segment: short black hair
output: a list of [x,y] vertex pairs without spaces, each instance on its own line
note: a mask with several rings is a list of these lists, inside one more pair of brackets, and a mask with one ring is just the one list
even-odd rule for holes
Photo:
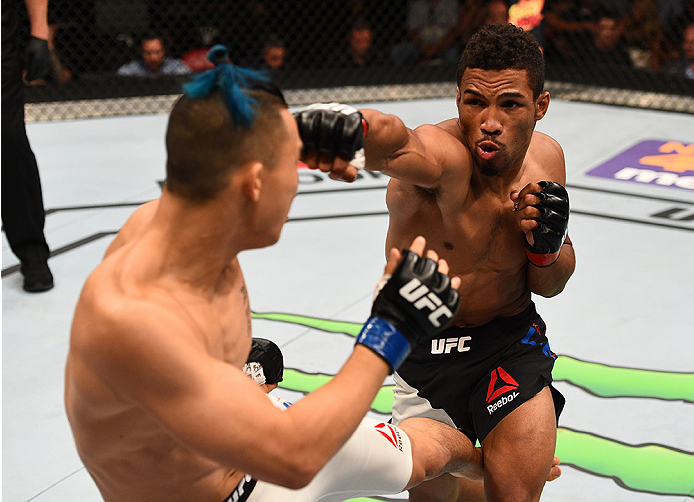
[[476,68],[484,70],[504,70],[508,69],[523,70],[527,71],[528,81],[535,100],[544,91],[545,67],[543,54],[535,37],[521,28],[509,23],[500,23],[482,26],[471,38],[462,54],[458,65],[456,79],[459,86],[464,72],[468,68]]
[[166,38],[163,32],[155,29],[149,29],[141,34],[140,39],[141,44],[146,41],[155,40],[161,40],[162,45],[166,46],[167,42]]

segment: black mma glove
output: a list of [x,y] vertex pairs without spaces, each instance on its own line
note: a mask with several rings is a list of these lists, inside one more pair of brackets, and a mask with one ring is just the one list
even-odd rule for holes
[[25,56],[26,80],[31,81],[36,80],[44,76],[50,67],[50,52],[48,46],[47,41],[30,35],[25,50]]
[[275,384],[283,381],[283,377],[284,365],[282,352],[278,346],[272,341],[262,338],[253,337],[252,342],[251,350],[246,362],[243,367],[243,370],[246,375],[250,376],[252,380],[258,384]]
[[358,110],[350,106],[337,103],[320,103],[311,105],[295,112],[294,116],[297,122],[300,135],[303,142],[303,153],[315,148],[319,155],[327,155],[332,159],[338,155],[347,160],[353,160],[356,154],[361,165],[354,164],[359,168],[363,167],[363,156],[364,138],[369,125]]
[[540,198],[540,202],[532,206],[540,210],[541,214],[540,218],[535,219],[538,223],[538,227],[532,231],[535,243],[531,246],[526,242],[526,254],[531,263],[539,267],[546,267],[551,265],[558,259],[561,248],[566,238],[568,230],[569,206],[569,200],[567,191],[563,186],[555,182],[547,181],[541,181],[538,183],[543,189],[534,195]]
[[450,277],[438,271],[438,263],[428,258],[421,258],[415,253],[406,249],[396,270],[383,286],[374,300],[370,319],[366,322],[357,339],[356,343],[365,345],[382,357],[391,366],[391,372],[396,369],[419,342],[431,338],[445,329],[453,319],[459,307],[459,294],[451,285]]

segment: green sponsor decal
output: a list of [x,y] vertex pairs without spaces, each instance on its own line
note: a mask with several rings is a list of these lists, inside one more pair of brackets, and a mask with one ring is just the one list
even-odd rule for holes
[[[556,453],[562,460],[562,465],[569,465],[594,475],[611,478],[622,487],[631,490],[656,494],[694,497],[694,454],[655,444],[631,445],[593,434],[559,427],[557,439]],[[575,385],[599,397],[632,397],[681,401],[694,404],[694,373],[677,373],[611,366],[603,364],[583,361],[567,356],[558,356],[553,371],[554,379]],[[327,332],[356,336],[362,328],[361,324],[279,313],[253,313],[254,318],[291,323],[321,330]],[[296,369],[286,369],[281,387],[308,394],[330,380],[332,375],[306,373]],[[390,415],[393,399],[392,386],[383,386],[372,405],[372,411]],[[358,501],[376,501],[371,498],[363,498]]]
[[682,400],[690,403],[694,402],[694,373],[678,373],[619,367],[596,363],[583,361],[567,356],[558,356],[553,371],[553,378],[558,381],[566,381],[600,397],[634,397],[670,400]]
[[667,495],[694,496],[694,454],[677,450],[654,444],[632,445],[619,442],[592,434],[559,427],[557,438],[556,455],[560,457],[563,465],[572,465],[580,469],[593,474],[614,479],[619,485],[632,490]]

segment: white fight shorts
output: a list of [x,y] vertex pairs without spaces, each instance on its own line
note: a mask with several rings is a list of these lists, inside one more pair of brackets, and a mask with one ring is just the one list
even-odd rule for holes
[[[358,497],[401,493],[409,482],[412,472],[412,454],[410,441],[406,434],[396,426],[368,418],[363,419],[356,431],[342,447],[305,488],[294,491],[259,480],[247,500],[249,502],[339,502]],[[282,407],[279,401],[275,406]]]

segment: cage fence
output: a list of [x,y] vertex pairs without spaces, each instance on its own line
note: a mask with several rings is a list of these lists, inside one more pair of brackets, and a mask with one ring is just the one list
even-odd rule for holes
[[[555,98],[688,113],[694,113],[694,0],[458,0],[346,0],[329,2],[315,0],[53,0],[49,2],[50,40],[52,68],[44,78],[26,85],[27,121],[63,120],[98,116],[168,112],[190,75],[210,68],[204,56],[210,47],[220,43],[228,46],[233,63],[270,72],[292,106],[319,101],[360,102],[455,97],[456,63],[471,35],[485,23],[511,21],[534,33],[545,53],[547,88]],[[22,2],[16,2],[16,8],[24,14],[23,39],[29,33]]]

